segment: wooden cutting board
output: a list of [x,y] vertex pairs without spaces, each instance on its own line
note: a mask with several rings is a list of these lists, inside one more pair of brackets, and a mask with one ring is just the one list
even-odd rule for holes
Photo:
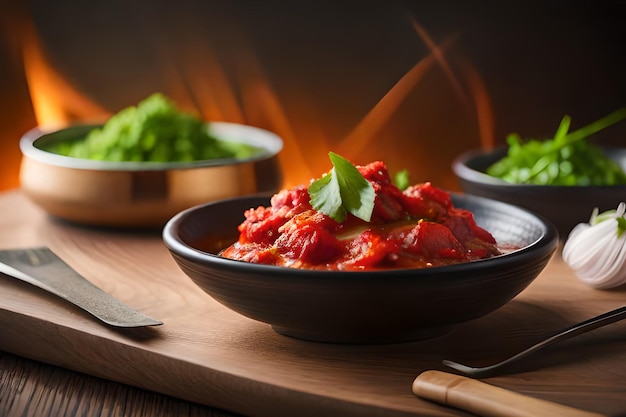
[[[67,303],[10,277],[0,276],[0,349],[36,360],[250,416],[456,416],[468,414],[419,399],[412,394],[411,385],[416,376],[427,369],[448,370],[440,364],[446,358],[474,365],[494,363],[530,346],[552,332],[626,303],[626,290],[596,291],[580,283],[557,255],[537,280],[511,303],[488,316],[459,325],[451,334],[431,340],[391,345],[340,345],[309,342],[278,335],[269,325],[248,319],[223,307],[197,288],[178,268],[162,242],[160,231],[146,232],[118,231],[74,226],[50,218],[15,190],[0,195],[0,249],[48,246],[86,278],[134,308],[165,322],[160,327],[128,330],[112,329]],[[617,323],[556,346],[524,361],[518,373],[491,378],[485,382],[538,398],[608,415],[626,414],[626,323]]]

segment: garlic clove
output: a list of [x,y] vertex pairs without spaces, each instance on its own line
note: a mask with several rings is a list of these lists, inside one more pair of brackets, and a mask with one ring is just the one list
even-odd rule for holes
[[624,231],[626,204],[622,202],[616,210],[598,214],[597,208],[593,211],[589,223],[581,223],[574,227],[568,236],[562,250],[562,258],[570,267],[581,281],[594,288],[603,289],[612,288],[626,284],[626,232]]

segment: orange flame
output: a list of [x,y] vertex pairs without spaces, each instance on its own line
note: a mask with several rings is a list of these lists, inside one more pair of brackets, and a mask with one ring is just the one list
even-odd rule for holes
[[34,112],[38,125],[44,128],[57,128],[75,121],[83,121],[98,115],[108,115],[108,111],[89,100],[60,75],[50,64],[42,48],[35,31],[31,24],[30,30],[25,31],[25,41],[23,47],[23,56],[25,72]]
[[381,99],[344,140],[339,147],[339,153],[344,153],[351,152],[357,155],[361,153],[364,148],[372,145],[378,134],[401,105],[403,101],[412,90],[419,82],[430,68],[434,62],[439,60],[438,55],[434,51],[439,51],[437,47],[433,47],[433,53],[420,61],[396,83],[388,93]]
[[[161,64],[166,73],[167,86],[163,89],[183,108],[195,108],[205,120],[245,123],[274,131],[284,139],[284,147],[279,157],[285,176],[285,187],[305,183],[329,170],[328,151],[333,150],[358,163],[370,162],[364,159],[373,154],[390,157],[389,163],[408,168],[426,180],[437,180],[437,174],[443,179],[440,186],[454,188],[454,183],[444,177],[450,176],[447,170],[451,153],[468,146],[473,146],[471,138],[477,136],[481,145],[486,148],[493,147],[493,118],[487,91],[479,75],[468,62],[464,62],[458,76],[449,61],[444,56],[453,46],[453,36],[438,46],[418,23],[412,23],[419,38],[428,48],[430,53],[416,62],[371,109],[345,138],[329,138],[323,126],[333,121],[316,119],[317,109],[303,91],[279,92],[271,83],[258,58],[240,33],[229,33],[229,39],[237,53],[237,72],[227,74],[214,52],[199,38],[191,38],[184,45],[194,51],[192,61],[184,54],[178,54],[176,46],[163,43]],[[50,64],[33,29],[23,48],[25,70],[36,119],[40,126],[59,126],[113,114],[83,95]],[[441,90],[450,89],[453,94],[450,103],[445,104],[451,115],[441,115],[441,119],[452,118],[461,111],[457,129],[452,135],[448,123],[437,133],[431,125],[422,132],[410,132],[411,139],[405,139],[406,133],[392,124],[392,120],[405,107],[411,105],[410,100],[418,86],[426,86],[433,82],[433,73],[438,68],[446,81],[436,81]],[[432,150],[432,143],[441,140],[430,137],[451,136]],[[433,101],[418,104],[422,113]],[[377,140],[384,132],[389,143]],[[439,155],[434,158],[424,156],[425,151]],[[465,142],[471,145],[460,143],[458,137],[466,137]],[[446,94],[442,93],[439,101],[446,100]]]
[[177,54],[178,48],[169,45],[164,41],[160,50],[162,56],[160,64],[165,71],[167,84],[165,90],[170,91],[170,95],[182,106],[195,109],[207,120],[229,121],[235,123],[245,123],[244,115],[234,90],[230,85],[229,79],[216,57],[208,47],[197,38],[191,38],[186,43],[186,47],[193,51],[193,62],[185,61],[188,57],[183,54]]
[[475,107],[477,114],[477,119],[479,131],[479,135],[482,149],[491,150],[495,147],[495,123],[491,100],[484,82],[472,64],[466,61],[465,70],[465,74],[468,80],[469,86],[473,93],[472,96],[475,102]]

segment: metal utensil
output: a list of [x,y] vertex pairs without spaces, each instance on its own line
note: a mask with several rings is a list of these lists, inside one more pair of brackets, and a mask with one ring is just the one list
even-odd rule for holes
[[47,247],[7,250],[0,251],[0,273],[16,278],[40,288],[60,297],[81,308],[105,323],[117,327],[131,327],[154,326],[163,324],[162,322],[147,316],[131,308],[99,288],[79,274]]
[[536,352],[541,349],[558,342],[566,340],[595,329],[617,322],[626,318],[626,306],[607,312],[564,329],[552,336],[501,362],[485,367],[472,367],[448,360],[441,361],[444,365],[454,369],[466,375],[478,378],[486,378],[494,375],[503,368],[528,356]]

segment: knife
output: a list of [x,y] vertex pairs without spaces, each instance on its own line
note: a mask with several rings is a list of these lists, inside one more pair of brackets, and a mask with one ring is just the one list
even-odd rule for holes
[[49,292],[79,307],[110,326],[129,328],[133,327],[154,326],[163,324],[162,322],[136,311],[93,284],[73,269],[47,247],[6,250],[0,250],[0,273],[19,279]]
[[427,370],[416,377],[412,385],[412,391],[418,397],[469,412],[478,416],[491,417],[553,417],[557,416],[578,417],[605,417],[604,415],[574,408],[557,403],[529,396],[463,376],[435,370]]

